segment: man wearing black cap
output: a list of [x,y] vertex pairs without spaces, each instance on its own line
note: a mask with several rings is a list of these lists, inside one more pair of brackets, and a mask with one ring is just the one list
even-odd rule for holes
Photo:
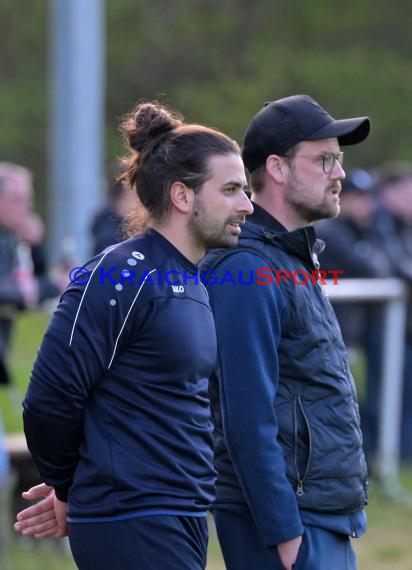
[[[211,381],[211,396],[214,410],[216,466],[218,471],[217,496],[214,512],[220,542],[228,570],[304,569],[309,570],[352,570],[356,568],[356,559],[349,539],[364,534],[366,523],[363,509],[367,500],[366,470],[355,390],[338,324],[319,280],[312,277],[319,268],[317,257],[322,248],[312,226],[313,221],[338,216],[341,182],[345,177],[340,146],[359,143],[369,135],[369,118],[334,120],[317,102],[305,95],[297,95],[266,104],[255,116],[247,129],[243,150],[245,164],[251,174],[252,195],[255,211],[246,223],[238,247],[229,251],[210,252],[202,268],[216,271],[215,285],[209,286],[220,348],[216,372]],[[243,283],[253,275],[253,283],[247,285],[224,277],[242,275]]]

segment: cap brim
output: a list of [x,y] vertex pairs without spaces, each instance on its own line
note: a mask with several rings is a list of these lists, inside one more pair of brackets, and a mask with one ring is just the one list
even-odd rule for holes
[[344,146],[358,144],[367,138],[370,132],[371,126],[369,117],[358,117],[360,118],[355,118],[332,121],[310,136],[310,140],[316,140],[328,138],[338,138],[339,145]]

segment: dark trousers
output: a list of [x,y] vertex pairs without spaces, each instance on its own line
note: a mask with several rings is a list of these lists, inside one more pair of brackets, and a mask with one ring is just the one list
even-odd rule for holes
[[208,534],[206,517],[168,516],[146,516],[123,521],[94,523],[69,523],[69,535],[70,545],[75,562],[80,570],[204,570],[206,566]]
[[[262,544],[256,528],[252,520],[239,514],[225,511],[215,511],[214,515],[218,536],[227,570],[284,570],[275,546],[269,547]],[[302,542],[295,565],[293,570],[357,570],[356,557],[349,537],[341,534],[309,525],[305,525],[305,531]]]

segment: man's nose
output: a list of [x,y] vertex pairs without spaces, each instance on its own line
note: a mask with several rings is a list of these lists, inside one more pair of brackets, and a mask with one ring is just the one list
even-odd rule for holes
[[245,192],[243,192],[243,193],[240,204],[238,209],[243,212],[247,215],[249,215],[253,213],[254,209],[252,204],[250,200]]

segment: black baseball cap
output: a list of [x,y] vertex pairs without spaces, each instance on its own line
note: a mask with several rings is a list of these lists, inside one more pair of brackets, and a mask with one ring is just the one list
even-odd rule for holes
[[244,162],[247,169],[252,172],[265,163],[267,157],[271,154],[284,155],[291,148],[300,142],[307,140],[318,140],[336,137],[341,146],[357,144],[366,139],[370,131],[370,118],[362,117],[336,120],[331,116],[314,100],[309,96],[300,94],[266,103],[260,111],[253,118],[245,134],[242,153]]

